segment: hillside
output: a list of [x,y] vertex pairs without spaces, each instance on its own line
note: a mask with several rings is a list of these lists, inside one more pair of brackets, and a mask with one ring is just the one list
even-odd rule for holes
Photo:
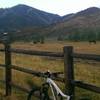
[[48,30],[52,30],[48,32],[48,36],[54,37],[53,36],[57,37],[59,36],[66,37],[67,39],[68,35],[76,34],[75,35],[76,37],[80,35],[77,33],[81,33],[83,36],[83,34],[88,37],[87,35],[90,34],[91,36],[93,32],[93,34],[98,34],[100,39],[100,33],[99,35],[100,31],[100,9],[95,7],[91,7],[91,8],[86,9],[82,11],[78,12],[75,14],[70,14],[62,17],[65,18],[59,23],[55,24],[55,25],[48,28]]
[[60,20],[60,16],[55,14],[48,13],[34,8],[30,7],[26,5],[18,5],[10,8],[2,9],[1,7],[0,12],[0,31],[8,31],[8,30],[12,31],[16,31],[18,29],[22,29],[28,27],[26,28],[30,27],[47,26],[51,24],[55,23]]
[[95,40],[100,40],[100,8],[95,7],[91,7],[76,13],[72,13],[61,17],[61,16],[49,13],[42,11],[39,10],[25,5],[18,5],[11,8],[1,9],[0,10],[0,31],[3,32],[1,31],[6,32],[4,31],[9,32],[10,30],[10,36],[14,37],[12,38],[17,40],[22,39],[29,40],[33,39],[34,35],[35,37],[40,36],[44,36],[50,38],[60,38],[72,40],[90,40],[88,39]]

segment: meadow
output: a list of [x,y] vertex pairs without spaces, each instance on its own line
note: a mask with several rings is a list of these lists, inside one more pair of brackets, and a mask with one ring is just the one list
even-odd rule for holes
[[[90,44],[87,42],[67,42],[69,41],[59,42],[49,41],[43,44],[37,43],[39,44],[34,44],[30,42],[31,43],[23,42],[18,42],[11,44],[12,48],[15,48],[29,50],[47,51],[56,52],[63,52],[63,47],[66,46],[73,46],[74,48],[74,52],[86,54],[96,54],[100,55],[100,42],[97,42],[97,44]],[[43,72],[48,70],[53,71],[64,71],[64,63],[62,59],[51,59],[48,57],[44,57],[32,56],[20,54],[12,54],[12,64],[15,65],[21,66],[26,68],[34,70]],[[96,85],[96,86],[100,86],[100,62],[85,60],[80,60],[76,61],[75,59],[75,65],[74,63],[75,71],[75,79],[79,80]],[[26,88],[30,88],[30,85],[27,83],[30,81],[31,81],[35,84],[40,85],[40,84],[43,79],[31,76],[32,75],[27,74],[17,71],[13,70],[12,72],[13,78],[12,80],[17,84],[18,84],[25,87]],[[100,94],[99,94],[85,90],[84,89],[76,88],[76,100],[78,100],[83,97],[89,98],[87,99],[89,100],[100,100]],[[13,89],[13,93],[11,97],[4,97],[1,99],[0,100],[26,100],[27,95],[26,93],[21,91],[17,89]],[[5,71],[4,69],[0,67],[0,80],[5,78]],[[0,95],[3,95],[4,93],[4,84],[0,83]],[[3,64],[4,62],[4,54],[2,53],[0,53],[0,63]],[[60,83],[59,83],[62,89],[64,90],[64,84]],[[1,48],[4,46],[0,45]]]

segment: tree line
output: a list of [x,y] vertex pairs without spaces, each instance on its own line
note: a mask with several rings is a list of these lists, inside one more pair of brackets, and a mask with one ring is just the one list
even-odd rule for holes
[[88,41],[93,40],[100,41],[100,29],[98,30],[84,29],[86,30],[76,30],[72,33],[69,33],[65,35],[59,35],[57,39],[59,41],[66,40],[79,41]]

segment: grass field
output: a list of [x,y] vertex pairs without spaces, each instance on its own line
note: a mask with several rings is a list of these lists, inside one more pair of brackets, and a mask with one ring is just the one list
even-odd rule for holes
[[[53,42],[48,42],[44,44],[38,44],[26,43],[22,42],[20,43],[16,43],[12,44],[12,48],[16,48],[23,49],[31,50],[48,51],[59,52],[63,52],[63,47],[65,46],[69,46],[69,45],[74,47],[74,52],[81,53],[99,54],[100,56],[100,42],[97,42],[97,44],[90,44],[87,42],[55,42],[51,41]],[[48,71],[46,70],[55,71],[63,71],[64,69],[64,65],[63,60],[52,59],[45,57],[32,56],[26,55],[13,54],[12,57],[12,62],[15,66],[16,65],[31,69],[38,71]],[[76,79],[99,86],[100,86],[100,62],[91,61],[85,60],[79,60],[77,63],[76,61],[74,66],[75,68],[75,79]],[[42,81],[41,78],[34,77],[28,74],[23,73],[16,71],[13,70],[13,74],[12,72],[13,77],[13,81],[18,84],[25,87],[25,88],[29,88],[28,81],[33,81],[35,84],[40,85],[41,81]],[[100,94],[96,94],[96,93],[85,90],[84,89],[76,88],[76,100],[77,100],[82,97],[91,98],[88,100],[100,100]],[[13,88],[13,92],[12,97],[9,97],[3,99],[5,100],[26,100],[26,98],[27,94],[18,90],[14,89]],[[4,79],[4,69],[0,68],[0,79]],[[0,63],[4,63],[4,54],[2,53],[0,53]],[[0,94],[4,93],[4,85],[2,84],[0,84]],[[63,86],[59,85],[63,88],[64,84],[62,84]],[[0,46],[0,47],[4,47],[2,46]]]

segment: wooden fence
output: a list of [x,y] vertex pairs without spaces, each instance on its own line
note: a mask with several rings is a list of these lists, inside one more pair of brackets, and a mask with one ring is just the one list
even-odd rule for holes
[[98,93],[100,93],[100,87],[94,86],[90,84],[84,83],[78,80],[78,81],[74,79],[74,60],[72,59],[76,58],[92,60],[100,61],[100,55],[84,54],[78,54],[73,52],[73,47],[71,46],[65,46],[63,49],[63,53],[49,52],[41,51],[37,51],[27,50],[17,49],[11,48],[10,43],[5,42],[4,45],[5,48],[4,49],[0,49],[0,52],[4,52],[5,54],[5,64],[0,64],[0,66],[4,67],[5,69],[5,80],[0,80],[3,82],[5,82],[6,86],[6,96],[7,96],[11,95],[12,89],[13,86],[22,90],[28,93],[30,91],[26,89],[25,88],[14,83],[12,83],[12,69],[26,73],[31,74],[36,76],[41,77],[41,72],[39,72],[31,70],[21,67],[13,65],[12,66],[11,58],[12,60],[11,55],[13,53],[24,54],[28,55],[45,56],[60,58],[64,59],[64,74],[65,78],[63,79],[54,79],[62,82],[66,82],[65,83],[66,94],[70,95],[72,97],[71,100],[74,100],[75,98],[75,87],[79,87],[85,89]]

